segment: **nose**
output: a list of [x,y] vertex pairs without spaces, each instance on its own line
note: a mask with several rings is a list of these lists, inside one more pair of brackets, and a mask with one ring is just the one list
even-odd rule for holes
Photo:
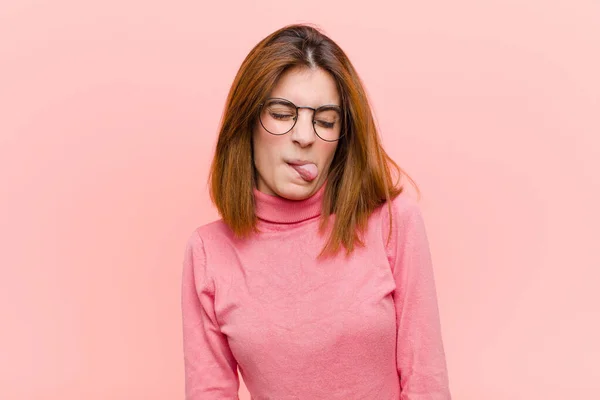
[[314,130],[313,123],[313,110],[308,108],[304,109],[300,108],[298,111],[297,120],[291,133],[292,140],[298,143],[300,146],[305,147],[313,143],[316,139],[316,134]]

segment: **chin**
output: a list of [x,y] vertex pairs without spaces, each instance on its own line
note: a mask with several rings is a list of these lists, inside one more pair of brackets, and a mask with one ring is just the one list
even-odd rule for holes
[[277,189],[277,195],[285,198],[291,200],[302,200],[308,197],[313,193],[317,180],[316,179],[309,183],[304,181],[304,184],[297,182],[293,180],[288,180],[275,185]]

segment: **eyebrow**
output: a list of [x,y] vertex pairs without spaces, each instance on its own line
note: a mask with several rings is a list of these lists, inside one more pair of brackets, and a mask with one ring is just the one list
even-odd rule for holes
[[[269,98],[265,101],[268,101],[273,104],[285,104],[289,103],[293,104],[297,106],[295,103],[290,100],[283,98],[275,97],[277,98]],[[341,109],[341,106],[336,104],[325,104],[315,108],[318,109],[323,108],[334,109]],[[299,106],[302,107],[304,106]]]

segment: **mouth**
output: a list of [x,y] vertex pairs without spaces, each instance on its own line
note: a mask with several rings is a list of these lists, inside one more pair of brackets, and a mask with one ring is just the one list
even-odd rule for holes
[[310,182],[314,180],[318,174],[318,167],[313,163],[306,161],[285,161],[289,166],[296,171],[299,176],[305,181]]

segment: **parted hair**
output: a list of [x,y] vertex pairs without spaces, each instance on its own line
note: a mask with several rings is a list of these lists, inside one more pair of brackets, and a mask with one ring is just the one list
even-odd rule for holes
[[[252,145],[252,132],[258,121],[260,105],[285,71],[294,67],[320,68],[328,72],[334,79],[341,98],[343,135],[340,139],[327,176],[319,228],[321,235],[328,227],[331,233],[318,257],[336,254],[343,245],[348,256],[356,246],[364,246],[362,235],[366,229],[369,215],[378,207],[386,202],[389,208],[390,234],[392,229],[391,200],[400,195],[404,188],[400,183],[403,174],[419,190],[413,179],[404,172],[384,150],[364,87],[359,76],[343,50],[317,27],[311,24],[292,24],[275,31],[256,44],[243,61],[230,88],[221,119],[214,157],[210,169],[208,183],[211,201],[215,204],[223,220],[238,238],[244,238],[258,232],[253,190],[257,182]],[[333,227],[328,226],[331,214],[335,215]],[[391,169],[396,171],[395,180]]]

